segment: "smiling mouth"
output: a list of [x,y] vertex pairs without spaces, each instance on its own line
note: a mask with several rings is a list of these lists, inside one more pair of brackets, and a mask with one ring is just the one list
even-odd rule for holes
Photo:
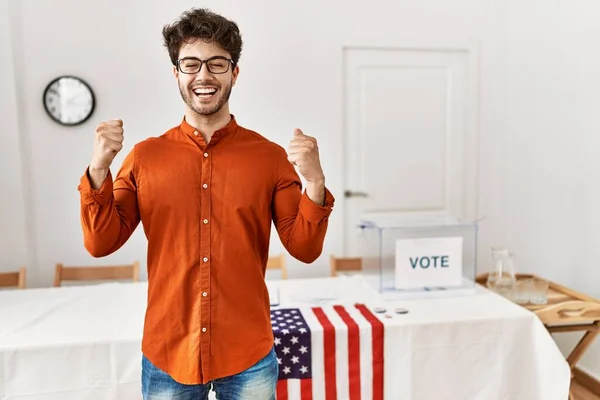
[[209,98],[213,96],[214,96],[218,89],[214,88],[198,88],[193,90],[194,93],[200,98]]

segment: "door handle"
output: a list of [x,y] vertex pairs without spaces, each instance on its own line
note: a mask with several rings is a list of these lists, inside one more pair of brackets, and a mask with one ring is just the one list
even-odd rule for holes
[[368,197],[368,194],[364,192],[355,192],[350,190],[346,190],[344,193],[345,198],[358,197]]

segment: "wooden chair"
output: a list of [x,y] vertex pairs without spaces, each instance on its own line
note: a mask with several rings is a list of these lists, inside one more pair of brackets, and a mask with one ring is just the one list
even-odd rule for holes
[[130,279],[134,282],[139,282],[139,262],[134,260],[133,264],[127,265],[99,266],[101,267],[91,266],[71,266],[67,267],[60,263],[56,265],[55,277],[54,282],[54,287],[60,287],[62,281],[84,281],[107,280],[123,280]]
[[358,257],[336,257],[332,254],[330,257],[330,264],[331,276],[337,276],[338,271],[344,272],[345,271],[362,271],[363,266],[362,263],[362,258]]
[[25,289],[26,285],[26,267],[20,267],[19,271],[13,272],[0,273],[0,287],[14,287],[20,289]]
[[267,266],[267,270],[277,269],[281,270],[281,278],[283,279],[287,279],[287,274],[286,261],[285,254],[283,253],[277,256],[273,256],[268,258]]

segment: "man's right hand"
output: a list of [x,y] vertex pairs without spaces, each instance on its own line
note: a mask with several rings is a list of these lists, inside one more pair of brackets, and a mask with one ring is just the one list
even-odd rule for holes
[[89,167],[89,174],[93,189],[99,189],[108,175],[111,164],[115,157],[122,148],[122,144],[124,137],[123,120],[112,120],[99,124],[96,130],[92,160]]

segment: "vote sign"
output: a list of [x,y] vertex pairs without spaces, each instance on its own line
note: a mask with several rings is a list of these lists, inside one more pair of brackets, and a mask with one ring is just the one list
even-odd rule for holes
[[409,289],[429,287],[437,287],[460,286],[462,282],[462,271],[463,237],[444,237],[442,238],[431,238],[401,239],[396,241],[395,270],[395,288],[400,289]]

